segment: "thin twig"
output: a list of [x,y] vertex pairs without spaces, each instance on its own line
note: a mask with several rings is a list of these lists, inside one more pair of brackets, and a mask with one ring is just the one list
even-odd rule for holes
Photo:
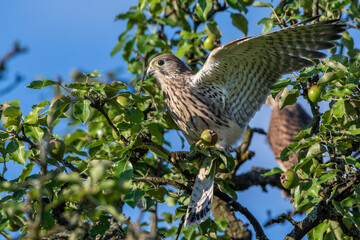
[[191,192],[191,189],[188,187],[184,185],[173,180],[166,179],[159,177],[143,176],[145,177],[135,177],[134,180],[137,181],[150,181],[163,185],[167,185],[167,184],[172,186],[178,189],[184,190],[187,192]]
[[0,63],[0,80],[2,77],[1,73],[2,74],[6,69],[6,64],[10,59],[11,58],[17,55],[17,54],[27,52],[27,48],[25,47],[20,47],[19,43],[17,42],[15,42],[12,50],[5,54],[1,60]]
[[108,115],[105,111],[103,106],[105,106],[99,102],[93,103],[93,102],[89,105],[92,107],[96,109],[101,113],[103,114],[103,115],[106,119],[111,128],[114,130],[120,140],[124,142],[126,144],[128,144],[128,140],[122,136],[117,128],[112,122]]
[[180,221],[179,226],[177,230],[177,232],[175,236],[174,240],[177,240],[179,238],[183,224],[184,224],[185,216],[186,215],[183,215]]
[[139,88],[138,93],[140,94],[142,90],[142,85],[145,79],[147,69],[146,65],[146,61],[148,53],[146,51],[144,54],[144,56],[143,56],[139,53],[137,51],[133,50],[133,51],[136,55],[138,60],[139,58],[142,62],[142,73],[140,81],[141,84]]
[[[319,5],[319,0],[313,0],[312,15],[314,17],[319,15],[319,9],[318,11]],[[318,20],[319,19],[315,20],[318,21]]]
[[229,204],[233,209],[235,211],[237,211],[244,215],[247,218],[254,228],[256,234],[256,238],[260,240],[268,240],[268,238],[265,234],[259,222],[258,221],[247,208],[243,206],[239,203],[233,200],[231,197],[217,189],[216,188],[213,194]]
[[24,127],[25,126],[21,125],[21,129],[23,136],[18,136],[17,134],[16,138],[19,140],[27,142],[30,146],[30,149],[36,149],[39,147],[31,141],[27,136],[25,132]]

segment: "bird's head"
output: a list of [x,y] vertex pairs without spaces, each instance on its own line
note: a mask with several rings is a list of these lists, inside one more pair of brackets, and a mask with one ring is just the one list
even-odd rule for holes
[[149,66],[147,70],[147,76],[153,76],[162,84],[165,79],[170,79],[170,78],[174,79],[177,76],[181,74],[193,74],[191,70],[178,58],[175,56],[171,54],[164,54],[156,57],[151,60]]

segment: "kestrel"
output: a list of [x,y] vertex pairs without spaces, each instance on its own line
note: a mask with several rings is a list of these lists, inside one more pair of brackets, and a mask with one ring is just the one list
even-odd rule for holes
[[[267,140],[271,147],[275,157],[279,156],[285,147],[295,141],[294,137],[301,131],[304,124],[310,124],[311,118],[299,104],[297,103],[287,106],[280,110],[279,107],[279,102],[280,92],[274,100],[270,95],[265,103],[270,106],[272,110],[270,120],[269,126],[267,134]],[[280,166],[283,171],[289,170],[290,168],[298,163],[298,154],[292,153],[289,157],[289,161],[281,161],[280,159],[276,159]]]
[[[215,49],[211,52],[202,68],[195,74],[179,59],[171,54],[165,54],[158,56],[151,60],[147,72],[148,76],[152,75],[159,81],[169,113],[190,144],[200,139],[201,133],[206,129],[212,129],[217,133],[219,139],[216,145],[217,150],[229,153],[238,142],[249,121],[260,108],[269,94],[270,88],[282,75],[301,70],[306,67],[313,66],[314,62],[305,58],[323,58],[327,55],[318,51],[335,47],[330,41],[341,39],[340,33],[345,31],[345,25],[339,24],[337,20],[324,21],[309,25],[304,25],[305,22],[309,22],[317,18],[312,18],[300,24],[295,25],[262,35],[237,39]],[[209,217],[213,195],[214,177],[214,171],[207,177],[209,169],[201,167],[196,179],[185,218],[185,227],[200,223]]]

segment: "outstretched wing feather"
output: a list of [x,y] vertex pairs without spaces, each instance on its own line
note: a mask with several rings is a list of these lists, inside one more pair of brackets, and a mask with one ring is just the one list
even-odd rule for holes
[[233,120],[241,126],[246,126],[255,113],[265,101],[271,87],[282,75],[303,69],[305,67],[314,65],[313,61],[303,58],[323,58],[327,55],[317,51],[334,47],[334,44],[330,42],[341,38],[339,34],[345,30],[345,25],[339,24],[337,20],[331,20],[308,25],[296,25],[266,34],[248,38],[238,39],[228,43],[212,51],[202,69],[192,77],[192,84],[201,89],[222,89],[223,96],[221,96],[225,101],[224,107],[227,109]]

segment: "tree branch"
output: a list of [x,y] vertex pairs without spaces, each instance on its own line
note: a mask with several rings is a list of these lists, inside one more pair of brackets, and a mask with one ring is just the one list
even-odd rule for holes
[[163,185],[170,185],[178,189],[184,190],[188,193],[191,193],[191,189],[188,187],[184,185],[173,180],[166,179],[159,177],[143,176],[145,177],[135,177],[134,180],[137,181],[149,181],[157,183]]
[[0,62],[0,79],[2,78],[2,74],[6,69],[6,63],[13,57],[20,53],[28,52],[26,47],[20,47],[19,43],[17,42],[15,42],[13,46],[13,49],[4,55]]
[[[360,174],[350,177],[346,183],[341,186],[339,186],[336,192],[332,198],[326,199],[319,202],[303,221],[297,223],[293,229],[283,240],[300,240],[312,229],[327,219],[330,219],[333,213],[332,209],[335,207],[332,204],[332,200],[339,202],[345,199],[354,193],[353,184],[358,185],[360,182]],[[332,190],[332,185],[337,183],[335,182],[327,187]]]
[[177,230],[177,232],[175,236],[174,240],[177,240],[179,238],[183,224],[184,224],[185,215],[183,215],[180,221],[179,226]]
[[242,191],[247,189],[253,186],[259,185],[260,186],[264,189],[265,186],[268,185],[279,188],[280,189],[285,190],[281,184],[280,179],[280,174],[276,174],[264,177],[263,174],[269,171],[268,169],[258,168],[253,168],[252,171],[239,175],[233,177],[232,182],[234,182],[235,186],[233,187],[235,191]]
[[249,221],[253,226],[256,234],[256,238],[260,240],[268,240],[268,239],[263,230],[260,224],[257,220],[248,209],[244,207],[239,203],[233,200],[231,197],[217,189],[216,188],[213,194],[229,204],[233,209],[235,211],[237,211],[244,215]]
[[[257,220],[251,213],[248,209],[244,207],[239,203],[233,200],[231,197],[217,189],[214,190],[214,195],[222,200],[227,203],[233,208],[233,210],[237,211],[243,214],[250,222],[253,226],[255,230],[257,238],[261,240],[268,240],[261,226]],[[175,181],[161,178],[159,177],[153,177],[148,176],[144,177],[135,177],[134,180],[137,181],[152,181],[161,184],[167,184],[172,186],[178,189],[184,190],[189,193],[191,193],[191,189],[188,187]]]

